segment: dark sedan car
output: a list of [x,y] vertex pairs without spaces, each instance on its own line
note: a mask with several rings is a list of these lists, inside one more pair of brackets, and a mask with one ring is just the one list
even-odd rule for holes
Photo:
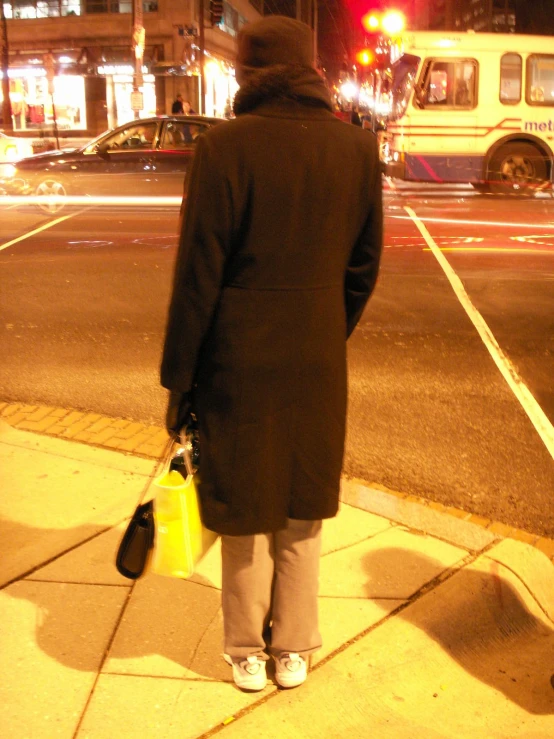
[[44,196],[50,199],[40,202],[42,208],[50,212],[60,209],[66,196],[182,196],[184,178],[194,152],[196,139],[211,126],[220,123],[222,119],[199,116],[174,115],[135,120],[106,132],[79,149],[48,152],[22,159],[8,166],[0,177],[0,189],[11,195],[23,195]]

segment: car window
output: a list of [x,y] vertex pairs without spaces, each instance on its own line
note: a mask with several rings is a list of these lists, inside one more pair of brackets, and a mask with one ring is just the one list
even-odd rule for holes
[[187,148],[194,143],[198,136],[207,131],[208,127],[205,124],[191,123],[184,121],[170,121],[165,124],[161,145],[161,149],[183,149]]
[[157,128],[157,122],[141,123],[137,122],[129,125],[115,132],[110,136],[103,140],[102,144],[107,146],[111,150],[125,150],[148,149],[153,148],[153,143]]

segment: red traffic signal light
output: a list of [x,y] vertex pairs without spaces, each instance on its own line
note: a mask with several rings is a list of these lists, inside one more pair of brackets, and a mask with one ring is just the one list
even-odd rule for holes
[[369,34],[383,34],[389,36],[395,36],[401,33],[405,27],[405,16],[401,12],[394,10],[390,10],[383,13],[373,11],[364,15],[361,20],[364,30]]
[[375,58],[374,54],[369,48],[364,48],[356,52],[355,58],[357,63],[361,66],[365,67],[370,66],[374,62]]
[[222,0],[210,0],[210,15],[211,25],[215,26],[220,24],[223,18],[224,12],[224,5]]
[[381,20],[380,16],[374,12],[370,12],[362,17],[362,24],[365,30],[370,33],[375,33],[380,30]]

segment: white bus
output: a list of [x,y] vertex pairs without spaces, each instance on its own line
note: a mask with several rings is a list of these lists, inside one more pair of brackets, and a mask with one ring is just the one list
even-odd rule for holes
[[466,32],[408,32],[392,44],[391,110],[381,148],[386,175],[410,181],[451,183],[470,182],[477,190],[528,195],[551,186],[553,171],[554,132],[554,37]]

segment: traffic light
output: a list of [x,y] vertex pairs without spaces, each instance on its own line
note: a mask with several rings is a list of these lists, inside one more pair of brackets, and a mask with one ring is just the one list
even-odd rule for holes
[[223,18],[224,12],[224,4],[222,0],[210,0],[210,17],[212,26],[216,26],[220,24]]
[[369,48],[363,48],[356,52],[355,58],[358,64],[363,67],[367,67],[373,64],[375,59],[374,54]]
[[381,20],[379,15],[374,12],[370,12],[362,17],[362,24],[367,33],[376,33],[380,30]]
[[370,35],[383,34],[387,36],[393,36],[397,35],[403,31],[405,27],[405,17],[401,12],[394,10],[389,10],[382,14],[374,11],[368,13],[363,16],[361,22],[366,33]]
[[400,34],[405,29],[405,16],[400,12],[392,10],[384,14],[381,20],[381,26],[383,33],[390,37]]

